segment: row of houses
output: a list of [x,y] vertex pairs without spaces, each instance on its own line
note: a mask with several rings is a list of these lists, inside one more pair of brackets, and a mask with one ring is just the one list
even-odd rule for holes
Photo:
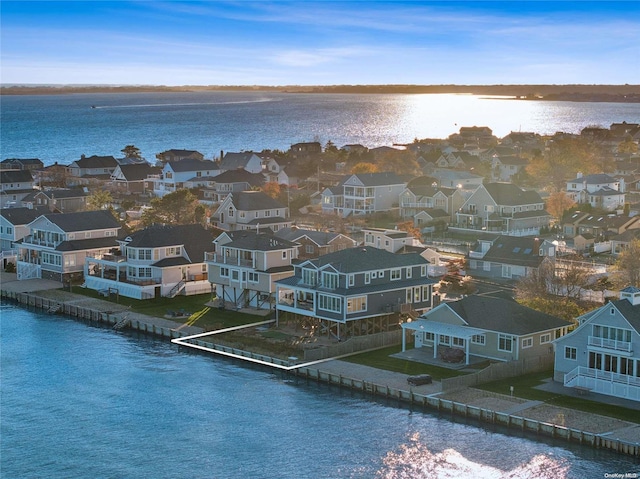
[[[324,334],[339,340],[395,329],[400,324],[416,347],[424,348],[436,358],[451,357],[452,350],[459,352],[457,360],[469,363],[479,360],[514,361],[555,353],[555,379],[566,385],[637,400],[640,386],[640,290],[630,287],[621,292],[621,298],[578,318],[578,327],[568,335],[570,323],[526,308],[506,299],[470,296],[456,302],[441,303],[434,293],[435,280],[428,275],[429,262],[407,235],[395,230],[365,230],[365,242],[359,245],[344,235],[287,228],[276,233],[247,230],[225,231],[206,229],[199,225],[156,225],[120,238],[118,222],[105,211],[39,215],[29,225],[29,234],[15,245],[18,249],[18,273],[21,278],[36,276],[68,279],[81,276],[86,288],[140,299],[215,292],[221,304],[234,309],[247,307],[271,309],[279,316],[290,315],[312,319]],[[510,248],[506,243],[494,242],[488,246],[485,256],[493,249]],[[532,245],[538,249],[552,247],[541,243]]]

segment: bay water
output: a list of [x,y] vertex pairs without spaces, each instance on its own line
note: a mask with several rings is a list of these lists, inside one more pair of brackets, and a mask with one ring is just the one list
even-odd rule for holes
[[578,134],[583,127],[596,125],[608,128],[614,122],[640,122],[640,104],[530,101],[468,95],[438,94],[310,94],[249,91],[241,92],[198,92],[0,96],[0,158],[39,158],[47,165],[57,162],[67,164],[79,159],[81,154],[122,157],[121,149],[132,144],[140,149],[143,157],[153,163],[156,154],[171,149],[198,150],[209,159],[219,156],[221,150],[232,151],[275,149],[286,150],[294,143],[311,141],[332,142],[337,146],[359,143],[371,148],[412,142],[417,138],[446,138],[464,126],[488,126],[500,139],[512,131],[527,131],[543,134],[552,134],[558,131]]
[[1,395],[0,400],[0,477],[5,478],[313,478],[601,478],[608,474],[640,473],[640,463],[636,459],[564,442],[529,436],[463,421],[350,391],[314,382],[229,359],[184,350],[166,340],[118,332],[93,324],[4,304],[0,308]]

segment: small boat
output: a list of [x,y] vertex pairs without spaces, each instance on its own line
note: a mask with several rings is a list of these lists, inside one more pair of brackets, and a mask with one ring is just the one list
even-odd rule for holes
[[92,109],[96,109],[97,107],[94,105],[91,106]]

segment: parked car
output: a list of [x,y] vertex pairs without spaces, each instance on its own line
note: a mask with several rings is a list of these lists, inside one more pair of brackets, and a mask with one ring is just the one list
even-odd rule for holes
[[409,376],[407,379],[408,384],[414,386],[418,386],[432,383],[432,379],[431,375],[427,374],[420,374],[422,375]]

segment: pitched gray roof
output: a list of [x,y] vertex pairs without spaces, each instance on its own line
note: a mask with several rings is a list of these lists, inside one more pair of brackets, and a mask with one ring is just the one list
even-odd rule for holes
[[112,156],[99,156],[93,155],[93,156],[81,158],[81,159],[74,162],[78,167],[83,168],[114,168],[118,166],[117,160]]
[[6,219],[10,223],[14,225],[25,225],[29,223],[41,215],[42,213],[33,209],[20,207],[18,208],[6,208],[0,209],[0,215]]
[[587,175],[581,177],[577,177],[568,181],[570,183],[598,184],[607,183],[612,183],[616,182],[616,179],[606,174],[593,174]]
[[509,206],[544,203],[537,192],[524,190],[513,184],[509,183],[489,183],[484,186],[494,200],[499,205],[507,205]]
[[65,241],[59,244],[55,249],[57,251],[79,251],[92,249],[112,247],[116,248],[118,245],[116,237],[105,237],[101,238],[71,240]]
[[[615,306],[625,318],[638,333],[640,333],[640,305],[633,306],[627,299],[623,299],[621,300],[616,300],[612,302]],[[628,292],[636,292],[634,291],[625,291]]]
[[188,225],[153,225],[144,229],[131,234],[128,238],[132,238],[127,244],[127,246],[138,248],[155,248],[173,246],[183,246],[189,258],[192,263],[201,263],[204,259],[204,253],[213,249],[212,243],[215,238],[219,234],[219,230],[208,230],[198,224],[190,224]]
[[138,181],[146,179],[148,175],[157,174],[161,174],[162,168],[152,166],[146,163],[142,164],[133,164],[121,165],[120,169],[123,175],[127,181]]
[[11,183],[18,183],[29,182],[34,181],[30,170],[0,170],[0,183],[4,184]]
[[98,211],[88,211],[71,213],[57,214],[47,214],[43,216],[66,232],[119,228],[120,224],[108,210],[100,210]]
[[[355,174],[364,186],[375,186],[396,185],[405,183],[396,173],[390,172],[381,172],[379,173],[359,173]],[[354,174],[346,176],[342,181],[341,186],[350,178],[355,175]]]
[[328,245],[332,241],[340,236],[341,234],[322,231],[309,230],[298,228],[283,228],[275,233],[275,236],[286,240],[295,242],[300,240],[301,238],[306,237],[315,243],[320,246]]
[[202,171],[208,170],[209,171],[216,171],[219,169],[216,163],[210,160],[202,160],[190,158],[187,158],[176,161],[169,162],[171,169],[175,172]]
[[338,271],[344,273],[354,273],[407,266],[422,265],[428,265],[428,261],[416,253],[401,254],[399,255],[384,250],[371,247],[355,247],[327,254],[313,260],[312,263],[318,267],[320,267],[330,264]]
[[491,297],[472,295],[458,301],[445,304],[467,322],[469,326],[481,329],[520,336],[567,326],[573,324],[556,317],[532,309],[521,305],[514,301]]
[[251,152],[242,152],[238,153],[228,152],[224,156],[220,162],[220,169],[227,170],[233,170],[245,167],[255,153]]
[[489,261],[498,263],[532,267],[538,267],[545,258],[538,255],[541,243],[540,239],[524,237],[500,236],[494,242],[483,258],[484,261]]
[[226,243],[222,246],[226,246],[240,249],[256,251],[270,251],[294,248],[298,246],[296,243],[283,239],[277,237],[272,234],[261,233],[257,233],[253,231],[235,231],[223,233],[232,239],[231,243]]
[[251,211],[286,208],[283,204],[261,191],[246,191],[244,192],[235,192],[230,195],[234,206],[241,211]]
[[266,181],[263,175],[259,173],[251,173],[242,168],[238,169],[228,170],[216,176],[214,180],[217,183],[241,183],[245,182],[252,186],[261,186]]

